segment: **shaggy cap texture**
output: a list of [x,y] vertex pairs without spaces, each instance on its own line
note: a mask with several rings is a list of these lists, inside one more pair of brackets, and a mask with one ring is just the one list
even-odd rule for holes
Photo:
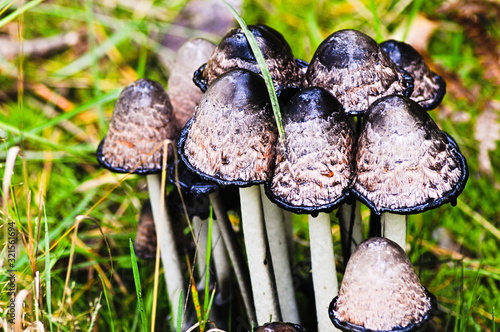
[[335,325],[345,331],[415,331],[430,318],[432,312],[435,308],[435,298],[422,287],[418,277],[414,271],[412,265],[403,249],[391,240],[383,238],[372,238],[361,243],[355,251],[348,262],[339,293],[330,306],[330,317]]
[[140,173],[144,174],[160,172],[162,168],[163,148],[155,150],[163,140],[172,140],[176,138],[175,122],[169,97],[162,86],[157,82],[147,79],[141,79],[125,87],[119,97],[112,116],[107,134],[98,147],[97,158],[101,165],[114,172],[129,173]]
[[403,42],[393,40],[389,40],[380,44],[381,48],[386,52],[394,63],[401,67],[413,77],[414,81],[414,89],[410,99],[415,101],[426,110],[432,109],[438,106],[444,97],[446,90],[446,84],[442,77],[431,71],[420,54],[410,45]]
[[[249,28],[255,37],[258,45],[266,61],[267,66],[277,90],[281,90],[288,87],[293,87],[302,86],[304,73],[300,61],[296,61],[288,44],[281,34],[277,31],[267,26],[261,25],[250,25]],[[259,66],[243,31],[240,28],[232,30],[225,35],[205,65],[200,68],[195,74],[194,80],[202,90],[207,86],[211,85],[214,80],[229,70],[238,68],[242,69],[246,69],[256,73],[260,73]]]
[[398,68],[389,57],[372,38],[358,31],[349,29],[335,32],[322,42],[316,51],[309,65],[306,75],[306,85],[323,87],[335,96],[343,106],[347,114],[352,115],[363,114],[373,102],[384,96],[395,94],[407,96],[411,95],[413,87],[413,79],[403,70]]
[[365,115],[364,122],[358,141],[356,159],[356,177],[353,190],[361,200],[376,212],[416,213],[454,201],[464,188],[468,175],[466,162],[452,138],[438,128],[425,110],[412,100],[399,96],[390,96],[381,99],[373,104]]
[[265,83],[261,77],[247,70],[237,69],[223,75],[212,84],[206,92],[192,118],[183,129],[179,142],[179,152],[188,167],[204,178],[225,185],[231,184],[244,186],[264,182],[271,178],[275,154],[275,146],[278,135]]
[[354,146],[355,142],[354,134],[348,119],[339,102],[324,89],[315,87],[305,89],[295,95],[284,110],[283,115],[285,134],[285,141],[278,141],[276,153],[276,159],[273,178],[267,191],[270,199],[285,208],[297,213],[306,213],[332,210],[337,205],[346,197],[346,192],[351,183],[353,171]]
[[290,323],[276,322],[270,322],[272,323],[267,323],[261,326],[254,328],[253,332],[305,332],[304,328],[297,324]]

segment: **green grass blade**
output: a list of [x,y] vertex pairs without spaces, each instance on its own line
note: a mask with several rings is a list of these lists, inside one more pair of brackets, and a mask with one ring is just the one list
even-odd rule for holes
[[262,74],[265,81],[271,102],[272,107],[276,122],[280,139],[284,141],[285,136],[280,109],[276,93],[269,70],[267,67],[265,60],[261,51],[254,36],[248,28],[245,22],[232,6],[225,1],[226,6],[228,7],[239,24],[247,39],[257,61]]
[[44,0],[34,0],[17,9],[7,16],[0,20],[0,27],[2,27],[27,11],[41,3]]
[[137,261],[137,257],[136,257],[132,241],[133,240],[129,239],[130,254],[132,269],[136,291],[138,303],[140,314],[141,321],[140,326],[141,324],[140,330],[143,332],[148,332],[148,325],[142,298],[141,282],[140,277]]
[[100,275],[99,274],[100,281],[101,279],[102,288],[104,295],[105,300],[107,309],[109,315],[110,325],[109,324],[110,330],[111,332],[115,332],[115,326],[113,316],[113,311],[111,308],[111,306],[108,294],[106,288],[106,286]]

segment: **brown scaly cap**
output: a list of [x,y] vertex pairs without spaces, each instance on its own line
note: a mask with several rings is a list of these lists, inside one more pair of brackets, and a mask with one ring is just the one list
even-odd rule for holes
[[379,100],[373,104],[365,115],[364,122],[358,141],[356,160],[356,177],[353,190],[360,200],[377,213],[386,212],[405,214],[419,213],[449,202],[453,203],[464,188],[468,175],[466,162],[458,147],[451,137],[439,129],[427,113],[415,102],[406,97],[396,96],[388,96]]
[[183,44],[177,52],[168,81],[168,91],[177,125],[180,131],[191,117],[203,94],[197,86],[193,83],[192,76],[194,71],[204,63],[206,63],[216,46],[216,45],[205,39],[198,38],[187,41]]
[[319,45],[309,65],[306,75],[306,86],[318,86],[324,88],[334,95],[340,102],[348,115],[354,115],[363,114],[373,102],[384,96],[395,94],[407,96],[411,95],[413,88],[413,79],[403,70],[397,67],[373,39],[357,30],[341,30],[332,34]]
[[418,103],[426,110],[430,110],[438,106],[442,100],[446,92],[446,84],[442,77],[431,71],[420,54],[410,45],[403,42],[393,40],[389,40],[380,44],[381,48],[386,52],[394,63],[408,72],[414,78],[414,89],[410,98]]
[[237,69],[223,75],[213,82],[204,95],[194,115],[181,132],[179,143],[179,152],[187,167],[205,179],[214,181],[219,184],[245,186],[264,182],[270,179],[275,156],[275,146],[278,135],[266,87],[263,79],[258,75],[247,70]]
[[385,331],[391,331],[406,332],[415,331],[422,327],[431,316],[436,307],[436,298],[422,286],[404,250],[394,242],[385,238],[371,238],[361,243],[351,257],[347,265],[338,296],[331,302],[329,310],[330,317],[334,325],[344,331],[370,332]]
[[147,79],[140,79],[126,87],[121,93],[115,106],[106,137],[101,142],[97,151],[97,159],[102,166],[114,172],[147,174],[160,172],[162,167],[163,149],[161,148],[151,154],[162,141],[169,139],[175,139],[175,125],[172,113],[172,107],[168,96],[163,87],[157,82]]
[[[295,87],[302,86],[303,78],[303,72],[301,69],[306,64],[294,58],[290,47],[281,34],[277,31],[267,26],[261,25],[250,25],[248,27],[255,37],[258,45],[264,57],[277,91],[289,87]],[[260,70],[258,64],[247,40],[242,30],[239,28],[232,30],[224,36],[220,43],[214,51],[207,63],[198,69],[195,73],[193,79],[203,92],[219,76],[230,70],[239,68],[248,70],[260,74]]]
[[304,328],[297,324],[290,323],[276,322],[270,322],[272,323],[267,323],[261,326],[257,327],[252,330],[255,332],[305,332]]
[[295,95],[286,106],[283,113],[285,140],[277,143],[274,175],[271,182],[266,183],[266,193],[272,201],[284,208],[296,213],[317,213],[321,211],[331,211],[348,197],[346,193],[352,181],[355,138],[347,117],[341,105],[332,95],[322,88],[314,87],[305,89]]

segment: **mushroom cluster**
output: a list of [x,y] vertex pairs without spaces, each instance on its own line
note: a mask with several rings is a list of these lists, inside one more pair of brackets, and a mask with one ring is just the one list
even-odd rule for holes
[[[455,204],[456,198],[464,189],[468,174],[466,161],[452,137],[440,130],[427,111],[438,106],[445,94],[445,83],[439,75],[431,71],[419,53],[407,44],[392,40],[381,43],[356,30],[340,30],[327,37],[317,49],[309,64],[295,58],[289,45],[280,33],[264,25],[248,26],[259,47],[271,76],[284,123],[277,123],[260,66],[250,46],[244,29],[232,29],[218,45],[210,45],[211,52],[205,52],[206,63],[194,69],[193,82],[199,89],[170,87],[179,97],[171,103],[183,107],[181,116],[168,114],[169,119],[181,118],[171,130],[178,134],[178,149],[182,164],[195,178],[194,183],[203,187],[217,215],[217,223],[236,273],[242,294],[253,293],[253,304],[243,295],[249,319],[262,327],[257,331],[301,331],[300,319],[294,293],[285,228],[291,226],[286,223],[283,211],[309,215],[312,270],[319,332],[333,329],[327,313],[331,298],[336,297],[329,310],[333,324],[344,331],[410,331],[407,327],[420,327],[431,315],[435,300],[420,284],[405,253],[406,219],[398,219],[400,215],[415,214],[449,203]],[[393,237],[390,228],[397,224],[394,241],[378,238],[363,243],[350,259],[339,296],[338,292],[329,212],[346,204],[351,204],[356,200],[368,206],[375,215],[382,216],[384,237]],[[218,210],[217,192],[220,185],[240,187],[241,217],[252,290],[244,285],[245,269],[239,265],[239,248],[227,230],[231,228],[226,215]],[[390,265],[392,290],[379,286],[376,294],[353,301],[346,284],[372,285],[371,281],[358,281],[358,275],[367,274],[378,283],[377,271],[356,269],[358,257],[370,248],[376,251],[376,259]],[[116,162],[119,172],[130,172],[129,164],[140,171],[155,154],[146,157],[131,153],[137,159],[112,161],[106,146],[113,144],[120,149],[133,148],[138,142],[110,136],[135,122],[134,121],[112,121],[111,132],[99,147],[99,161],[106,167]],[[392,309],[403,316],[388,325],[372,323],[372,318],[383,313],[370,313],[374,299],[390,298],[392,293],[404,291],[397,271],[409,272],[404,279],[413,282],[408,292],[418,297],[416,304],[399,301]],[[295,323],[279,326],[269,321],[286,321]],[[421,309],[416,315],[405,311],[416,307]],[[195,99],[184,101],[183,90]],[[350,310],[368,308],[359,314]],[[186,83],[185,72],[178,77]],[[393,255],[399,260],[391,264]],[[281,125],[285,135],[280,136]]]

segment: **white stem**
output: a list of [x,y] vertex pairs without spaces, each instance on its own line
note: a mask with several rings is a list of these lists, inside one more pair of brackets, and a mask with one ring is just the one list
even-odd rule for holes
[[208,220],[203,220],[197,216],[193,216],[192,221],[194,234],[196,238],[196,254],[197,270],[199,279],[198,284],[203,286],[205,285],[206,259],[207,240],[208,234]]
[[406,237],[407,217],[406,215],[402,215],[390,213],[382,213],[381,218],[381,222],[382,236],[391,240],[395,242],[399,245],[406,251]]
[[280,321],[279,305],[275,285],[272,263],[267,242],[267,237],[262,210],[262,205],[259,186],[252,186],[245,188],[240,188],[240,194],[241,210],[243,230],[252,287],[257,320],[257,324],[260,325],[270,321]]
[[335,261],[332,234],[329,214],[325,213],[321,213],[316,217],[309,216],[308,220],[310,241],[311,261],[312,273],[316,307],[317,314],[318,332],[337,331],[333,326],[330,320],[328,312],[329,305],[332,300],[338,293],[338,283],[337,279]]
[[267,235],[275,279],[281,314],[283,321],[300,324],[300,319],[294,289],[290,263],[284,215],[283,210],[269,200],[265,194],[261,186],[261,194]]
[[[163,266],[169,301],[172,309],[173,325],[176,326],[179,315],[182,315],[182,312],[178,312],[179,302],[181,291],[185,291],[183,276],[179,257],[175,243],[175,237],[172,229],[172,225],[164,198],[165,196],[161,189],[161,176],[158,174],[147,175],[148,188],[158,242],[160,247],[160,255]],[[184,325],[184,316],[181,324]]]
[[346,260],[345,265],[349,257],[354,251],[359,243],[363,241],[363,229],[360,211],[360,205],[356,200],[350,205],[346,204],[342,204],[339,208],[339,218],[341,233],[342,241],[342,245],[346,247],[345,252],[343,253]]
[[209,194],[209,198],[212,205],[221,234],[234,270],[239,288],[241,293],[245,308],[247,314],[250,322],[256,321],[255,314],[252,298],[252,293],[250,287],[250,280],[248,269],[245,263],[242,251],[236,237],[230,221],[224,208],[220,200],[218,192]]
[[217,295],[216,300],[218,304],[223,304],[229,301],[231,297],[230,281],[231,275],[231,267],[226,247],[222,238],[220,230],[218,225],[215,221],[212,226],[212,247],[213,253],[212,258],[213,258],[216,276],[217,286]]

